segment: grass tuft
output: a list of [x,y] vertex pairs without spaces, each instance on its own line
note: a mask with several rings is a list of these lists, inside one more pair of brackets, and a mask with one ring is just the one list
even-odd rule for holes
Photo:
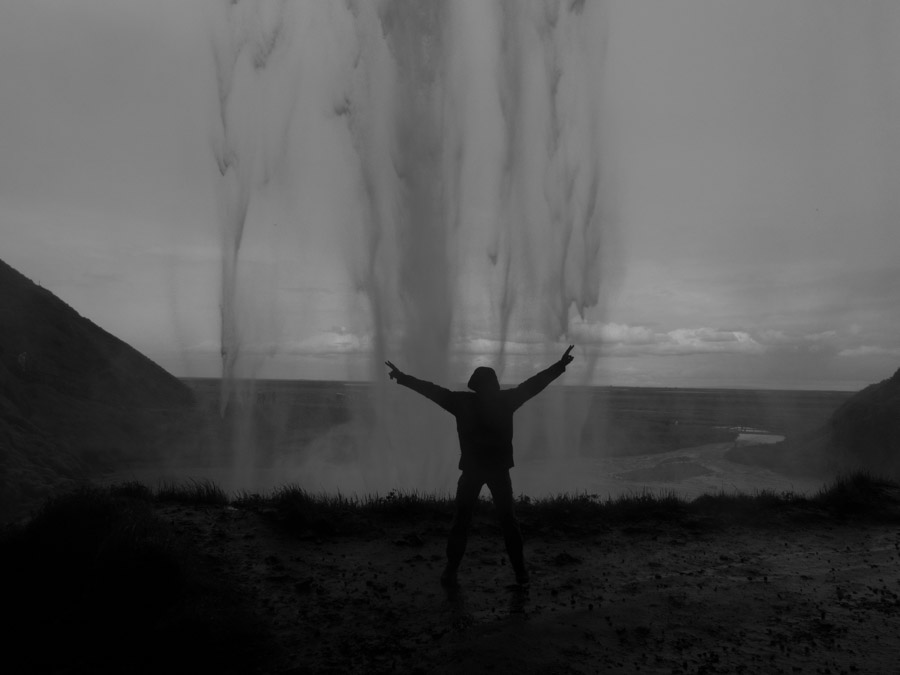
[[451,518],[453,511],[453,501],[447,496],[430,495],[392,490],[386,495],[347,496],[341,493],[331,494],[314,494],[297,485],[287,485],[276,490],[269,496],[245,495],[235,504],[256,509],[272,517],[288,529],[299,534],[312,534],[319,536],[372,531],[372,518],[401,518],[418,519],[424,517]]
[[[900,519],[900,489],[892,482],[861,471],[839,477],[833,484],[811,497],[788,492],[760,491],[754,494],[730,493],[707,494],[689,501],[672,492],[660,494],[648,491],[611,498],[588,493],[560,494],[538,498],[519,495],[516,508],[524,529],[564,532],[582,532],[615,525],[649,521],[688,524],[693,527],[735,524],[766,527],[796,516],[866,516]],[[374,519],[397,519],[450,521],[456,508],[451,494],[430,494],[394,489],[384,495],[347,496],[341,493],[312,493],[296,484],[285,485],[268,494],[241,492],[232,499],[212,481],[192,480],[181,484],[165,484],[153,491],[140,483],[132,482],[109,487],[111,495],[136,501],[221,506],[229,504],[258,511],[296,535],[317,537],[370,532],[375,530]],[[475,508],[475,519],[494,519],[494,508],[490,498],[482,497]]]
[[623,496],[606,502],[606,516],[611,520],[620,520],[627,521],[646,520],[669,521],[676,520],[684,515],[686,502],[673,493],[667,493],[661,496],[648,492],[639,494]]
[[202,480],[190,479],[184,483],[162,483],[155,492],[154,497],[157,502],[166,503],[174,503],[201,505],[210,505],[223,506],[229,504],[229,497],[217,484],[209,480]]
[[[793,517],[858,515],[865,514],[877,517],[898,517],[891,505],[900,501],[900,489],[889,481],[862,474],[852,474],[837,480],[834,485],[812,498],[790,492],[759,491],[755,494],[708,494],[689,501],[672,492],[657,494],[649,491],[605,499],[595,494],[561,494],[540,498],[518,496],[516,509],[524,530],[573,533],[641,522],[676,523],[693,527],[733,525],[768,527]],[[350,534],[371,530],[373,518],[421,520],[425,518],[450,520],[455,510],[453,498],[448,495],[429,495],[393,490],[386,495],[368,495],[362,498],[310,493],[295,484],[278,489],[271,496],[247,495],[238,503],[259,509],[293,532],[323,536],[345,533]],[[493,519],[494,509],[489,499],[481,498],[475,510],[475,519]]]
[[394,517],[452,514],[453,506],[453,499],[448,495],[423,495],[414,490],[408,493],[394,488],[385,496],[375,495],[366,497],[362,503],[362,509],[368,513]]
[[897,485],[890,480],[876,477],[864,471],[845,474],[837,477],[831,485],[822,489],[813,498],[813,502],[837,515],[856,516],[865,514],[870,515],[892,515],[897,504]]
[[114,497],[128,498],[148,502],[153,501],[154,496],[152,490],[147,486],[137,481],[129,481],[112,485],[109,488],[109,494]]

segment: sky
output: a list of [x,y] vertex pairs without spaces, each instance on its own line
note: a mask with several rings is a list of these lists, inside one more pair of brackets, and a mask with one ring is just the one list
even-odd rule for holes
[[[477,164],[496,160],[491,123],[460,121],[456,133],[467,153],[458,191],[462,238],[452,240],[453,353],[455,378],[476,363],[495,363],[505,335],[506,379],[519,377],[570,342],[577,344],[571,383],[659,386],[855,389],[890,376],[900,364],[900,5],[892,0],[680,0],[587,2],[582,30],[598,61],[574,62],[572,96],[602,96],[599,155],[606,182],[596,307],[569,311],[558,334],[514,316],[510,330],[500,332],[485,273],[476,271],[481,238],[501,211],[487,207]],[[169,0],[7,0],[0,4],[0,258],[56,294],[85,316],[182,377],[220,374],[224,189],[215,156],[223,141],[215,40],[223,35],[221,4]],[[360,139],[376,144],[384,102],[355,113],[354,123],[376,131],[346,131],[336,73],[350,72],[356,42],[342,2],[321,1],[298,11],[297,35],[276,46],[287,55],[272,80],[235,80],[236,151],[253,156],[258,175],[241,250],[239,291],[246,340],[258,353],[253,373],[266,377],[365,379],[371,375],[373,295],[360,287],[358,231],[351,226],[367,208],[355,195]],[[488,78],[448,75],[457,117],[489,120],[498,106]],[[472,2],[461,2],[457,21],[469,20],[466,49],[448,47],[453,72],[477,73],[491,38]],[[264,29],[278,3],[265,3],[255,22]],[[537,231],[533,245],[554,244]],[[518,268],[527,280],[528,256]],[[405,354],[388,353],[400,365]]]

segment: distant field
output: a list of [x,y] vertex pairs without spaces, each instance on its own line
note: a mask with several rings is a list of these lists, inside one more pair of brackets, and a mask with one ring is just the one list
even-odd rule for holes
[[851,396],[853,392],[713,389],[612,387],[592,389],[592,396],[596,405],[605,405],[623,417],[629,416],[656,419],[676,419],[683,423],[706,426],[740,427],[767,431],[785,436],[815,428],[825,423],[833,411]]
[[[665,451],[708,443],[732,440],[743,430],[790,436],[814,429],[824,424],[835,409],[852,395],[848,392],[615,387],[560,387],[564,400],[584,404],[585,398],[589,400],[583,447],[602,446],[604,454],[621,456]],[[373,416],[373,398],[376,390],[370,383],[285,380],[261,380],[240,385],[241,396],[253,411],[254,434],[259,446],[277,451],[280,447],[305,445],[324,432],[352,420],[371,420]],[[194,392],[201,406],[218,415],[221,384],[218,379],[191,378],[183,380]]]

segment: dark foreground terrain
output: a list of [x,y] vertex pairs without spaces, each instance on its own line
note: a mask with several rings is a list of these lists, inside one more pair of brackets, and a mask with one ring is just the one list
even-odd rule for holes
[[312,497],[296,489],[230,501],[211,483],[152,490],[137,484],[82,491],[50,503],[27,525],[7,529],[0,543],[7,646],[3,672],[133,672],[304,673],[308,672],[743,673],[892,673],[900,648],[900,492],[896,485],[857,474],[813,498],[771,495],[703,497],[692,502],[646,496],[604,502],[588,495],[518,503],[533,578],[529,587],[515,587],[489,503],[482,504],[461,573],[461,588],[448,593],[437,584],[452,507],[446,500],[394,493],[367,501]]

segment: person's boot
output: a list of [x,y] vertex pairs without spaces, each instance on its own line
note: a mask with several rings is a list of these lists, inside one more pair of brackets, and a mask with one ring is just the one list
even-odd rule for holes
[[530,580],[530,576],[526,568],[523,566],[515,570],[516,583],[523,586],[529,584]]

